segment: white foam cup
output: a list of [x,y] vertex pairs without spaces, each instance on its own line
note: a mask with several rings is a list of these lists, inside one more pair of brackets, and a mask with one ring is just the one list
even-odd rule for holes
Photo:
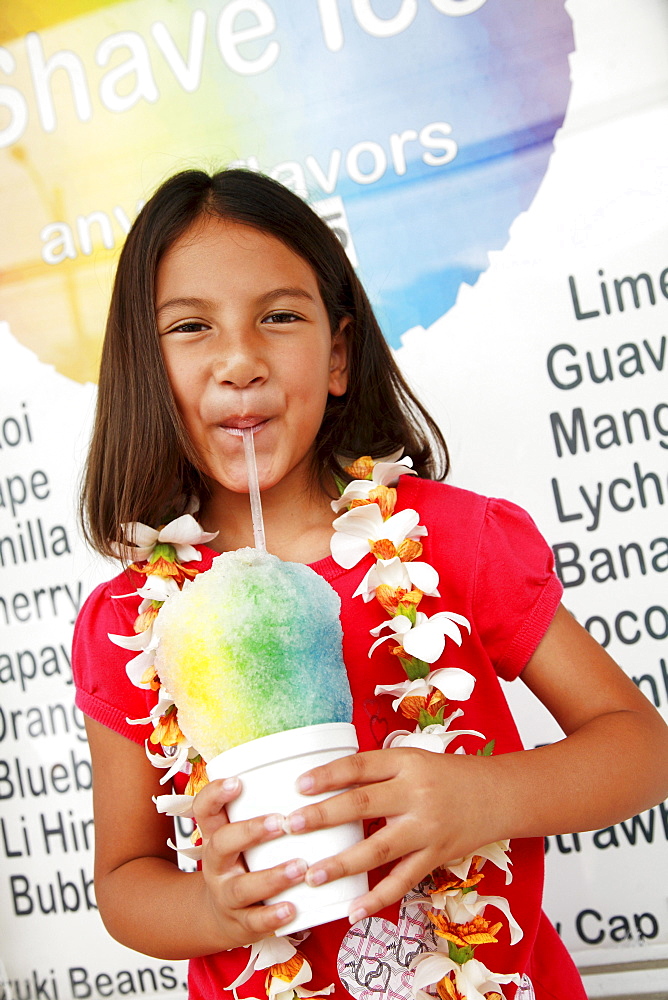
[[[259,738],[221,753],[206,765],[209,779],[238,776],[242,783],[241,794],[227,805],[228,817],[232,823],[271,813],[286,815],[299,808],[322,801],[332,794],[302,795],[296,788],[297,778],[306,771],[358,751],[358,743],[354,727],[348,723],[326,723],[286,731]],[[361,820],[329,828],[281,837],[250,848],[244,855],[248,870],[255,871],[269,869],[296,857],[304,859],[309,865],[341,852],[364,838]],[[271,904],[286,900],[296,905],[296,918],[275,933],[284,935],[346,917],[351,902],[368,891],[367,874],[363,873],[345,877],[314,888],[304,882],[264,901]]]

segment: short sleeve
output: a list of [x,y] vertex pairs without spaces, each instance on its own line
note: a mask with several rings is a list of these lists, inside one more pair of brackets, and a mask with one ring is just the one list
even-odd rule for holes
[[136,654],[116,645],[108,638],[108,634],[132,635],[138,604],[138,596],[122,597],[111,596],[117,589],[119,595],[128,590],[128,580],[124,579],[125,589],[113,585],[119,581],[99,585],[87,599],[76,621],[72,649],[72,667],[76,689],[75,700],[78,708],[89,717],[137,743],[143,744],[152,731],[152,725],[131,725],[126,719],[146,718],[155,699],[155,693],[135,687],[126,674],[126,664]]
[[552,620],[559,604],[563,588],[554,571],[553,553],[531,518],[524,510],[508,501],[489,499],[483,522],[476,559],[474,602],[475,623],[485,648],[499,676],[506,680],[515,679],[530,659]]

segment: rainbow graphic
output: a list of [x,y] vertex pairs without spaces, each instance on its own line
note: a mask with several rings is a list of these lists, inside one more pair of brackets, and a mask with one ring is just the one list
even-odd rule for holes
[[451,307],[462,282],[473,283],[488,265],[488,253],[505,245],[512,220],[529,207],[545,173],[570,92],[568,57],[573,48],[572,24],[561,0],[417,0],[367,5],[346,0],[183,0],[130,0],[122,3],[74,1],[47,6],[16,0],[1,13],[0,199],[7,238],[0,249],[0,318],[9,320],[13,333],[44,360],[76,380],[94,380],[115,260],[138,206],[167,175],[187,167],[218,168],[237,161],[275,175],[313,202],[347,243],[391,343],[398,345],[405,329],[431,323]]

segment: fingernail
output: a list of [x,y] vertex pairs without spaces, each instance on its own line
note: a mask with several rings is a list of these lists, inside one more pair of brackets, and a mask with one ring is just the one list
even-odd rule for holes
[[297,781],[297,787],[298,791],[302,793],[306,793],[310,792],[313,788],[315,783],[313,777],[307,774],[299,777]]
[[283,830],[284,818],[281,814],[272,814],[265,817],[264,826],[265,830],[270,833],[274,833]]
[[222,786],[224,790],[229,792],[234,791],[238,788],[239,784],[239,777],[230,777],[223,780],[223,786]]
[[351,925],[357,922],[366,918],[367,914],[366,910],[362,908],[358,908],[351,911],[349,915],[349,920]]
[[307,885],[314,887],[325,883],[327,879],[327,874],[325,870],[321,869],[317,869],[307,873],[306,878]]
[[304,875],[307,869],[307,863],[302,859],[297,859],[288,863],[285,868],[285,875],[292,880],[301,879]]
[[291,833],[296,833],[305,829],[306,825],[306,821],[304,817],[301,813],[295,813],[287,817],[287,824]]
[[276,914],[280,921],[284,921],[290,917],[292,912],[290,906],[287,904],[282,904],[277,908]]

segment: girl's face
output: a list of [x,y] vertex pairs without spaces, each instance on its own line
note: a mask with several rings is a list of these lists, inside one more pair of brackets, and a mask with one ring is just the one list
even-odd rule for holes
[[322,420],[328,393],[341,396],[347,390],[346,349],[342,328],[333,335],[314,272],[305,261],[273,236],[248,226],[207,215],[195,223],[166,252],[158,268],[155,293],[156,313],[162,352],[179,412],[208,475],[223,491],[248,492],[242,429],[249,427],[253,430],[260,485],[266,491],[280,483],[293,486],[298,494],[307,485],[314,442]]

